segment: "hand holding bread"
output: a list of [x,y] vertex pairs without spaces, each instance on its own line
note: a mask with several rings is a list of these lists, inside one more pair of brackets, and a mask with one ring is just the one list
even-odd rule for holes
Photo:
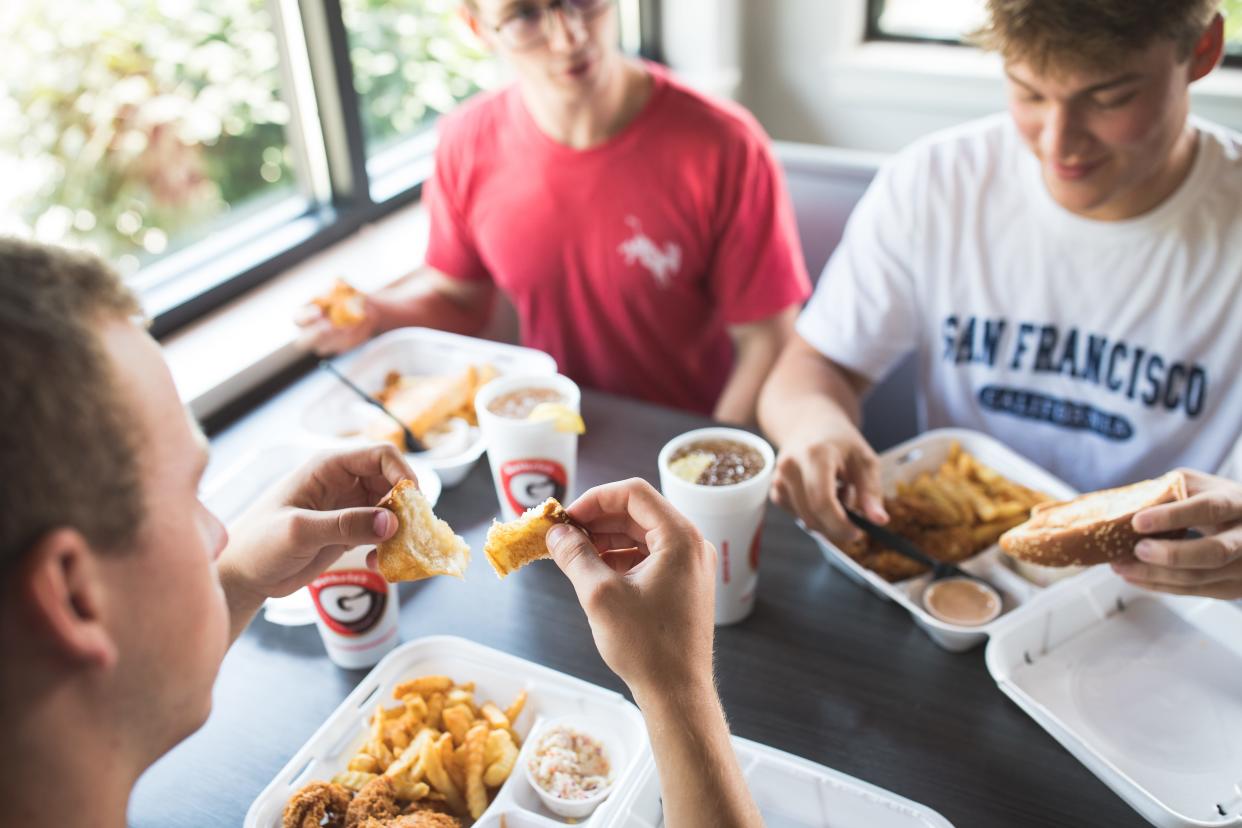
[[[1242,599],[1242,483],[1228,479],[1187,469],[1178,471],[1185,479],[1187,498],[1145,509],[1133,516],[1133,530],[1145,537],[1134,546],[1134,557],[1113,564],[1113,568],[1130,583],[1155,591],[1229,599]],[[1199,537],[1163,538],[1157,536],[1194,530]]]
[[547,533],[547,545],[554,560],[572,583],[589,622],[596,646],[607,665],[630,687],[641,706],[669,687],[694,688],[713,698],[712,677],[716,551],[700,532],[645,480],[633,479],[600,486],[586,492],[566,510],[574,524],[556,523]]
[[1242,483],[1188,469],[1179,469],[1155,479],[1083,495],[1073,500],[1036,506],[1029,521],[1007,532],[1001,539],[1001,547],[1012,556],[1046,566],[1110,563],[1117,573],[1136,586],[1164,592],[1230,599],[1242,598]]

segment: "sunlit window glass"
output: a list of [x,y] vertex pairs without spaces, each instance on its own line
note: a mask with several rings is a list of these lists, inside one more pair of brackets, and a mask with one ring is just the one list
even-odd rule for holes
[[[981,25],[985,19],[985,0],[871,0],[878,30],[881,34],[895,37],[955,41]],[[1222,8],[1226,15],[1227,53],[1242,57],[1242,0],[1223,0]]]
[[11,0],[0,9],[0,39],[6,51],[0,70],[0,231],[91,248],[130,275],[149,261],[187,245],[297,191],[285,128],[290,114],[281,94],[280,52],[264,0]]
[[341,0],[348,35],[355,86],[361,100],[361,114],[369,157],[409,136],[422,132],[440,115],[453,109],[462,99],[496,84],[498,67],[459,16],[461,0]]

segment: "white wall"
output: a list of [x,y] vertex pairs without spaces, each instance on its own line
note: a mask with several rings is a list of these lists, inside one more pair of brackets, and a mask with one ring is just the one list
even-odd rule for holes
[[[875,151],[893,151],[928,132],[1000,110],[1004,105],[999,63],[994,57],[967,48],[883,43],[861,44],[865,0],[666,0],[662,19],[665,54],[671,64],[711,91],[730,92],[729,70],[741,74],[735,97],[754,112],[774,138]],[[1219,71],[1195,87],[1194,108],[1201,115],[1242,131],[1242,70]]]

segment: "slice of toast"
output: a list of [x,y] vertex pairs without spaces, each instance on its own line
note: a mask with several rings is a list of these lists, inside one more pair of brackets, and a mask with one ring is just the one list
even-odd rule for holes
[[505,523],[494,521],[488,532],[484,547],[484,553],[499,577],[502,578],[531,562],[551,557],[545,541],[546,532],[557,523],[571,523],[569,516],[559,502],[552,497],[543,503],[528,510],[515,520]]
[[1033,509],[1029,520],[1005,533],[1000,539],[1001,548],[1013,557],[1044,566],[1094,565],[1131,556],[1140,536],[1131,526],[1134,515],[1145,508],[1184,499],[1187,495],[1184,475],[1175,471],[1157,478],[1122,487],[1085,494],[1068,501],[1038,504]]
[[312,304],[318,307],[334,328],[346,328],[356,326],[366,319],[364,295],[343,279],[338,278],[329,292],[312,300]]
[[434,515],[430,504],[413,481],[407,479],[398,483],[379,505],[395,513],[398,520],[398,530],[392,537],[379,545],[377,555],[380,572],[388,582],[411,581],[442,574],[463,578],[470,559],[470,548],[460,536],[455,535],[447,523]]

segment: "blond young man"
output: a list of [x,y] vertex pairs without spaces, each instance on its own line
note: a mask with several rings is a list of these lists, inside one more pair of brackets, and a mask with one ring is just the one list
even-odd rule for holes
[[551,353],[562,372],[584,386],[707,414],[734,423],[753,423],[758,392],[789,336],[798,309],[810,291],[792,208],[779,167],[759,123],[739,106],[698,94],[655,63],[629,59],[618,46],[618,15],[614,0],[468,0],[463,9],[475,34],[505,63],[515,84],[474,98],[441,121],[435,172],[424,193],[432,230],[424,266],[409,278],[368,297],[363,322],[337,330],[313,307],[300,316],[307,342],[319,352],[344,351],[387,329],[418,325],[475,335],[484,329],[498,292],[508,298],[517,312],[522,343]]
[[1192,527],[1204,537],[1176,541],[1145,538],[1117,571],[1133,582],[1156,590],[1242,598],[1242,486],[1229,458],[1242,434],[1242,385],[1233,381],[1242,360],[1242,320],[1236,311],[1242,278],[1242,136],[1189,115],[1189,86],[1215,69],[1223,53],[1223,23],[1216,0],[991,0],[983,42],[1003,55],[1010,112],[920,141],[883,169],[858,207],[760,401],[760,421],[781,447],[773,498],[839,543],[859,537],[842,510],[847,506],[885,522],[876,455],[859,432],[860,400],[906,353],[918,353],[921,413],[927,427],[962,426],[990,433],[1082,490],[1119,485],[1186,465],[1191,498],[1137,514],[1134,528],[1145,535]]
[[[286,595],[305,585],[349,547],[376,543],[397,531],[394,515],[373,505],[391,486],[412,473],[392,446],[380,446],[317,459],[265,495],[228,532],[200,501],[197,488],[207,461],[206,442],[182,406],[158,346],[137,321],[138,304],[115,275],[93,258],[0,238],[0,354],[7,374],[0,388],[0,716],[4,770],[0,777],[0,825],[123,827],[130,790],[144,769],[203,724],[209,714],[214,680],[226,650],[268,596]],[[562,526],[548,544],[576,589],[602,657],[630,687],[649,725],[670,826],[760,826],[761,820],[737,765],[712,678],[714,549],[644,481],[629,481],[592,489],[569,508],[579,523],[640,552],[604,559],[581,531]]]

